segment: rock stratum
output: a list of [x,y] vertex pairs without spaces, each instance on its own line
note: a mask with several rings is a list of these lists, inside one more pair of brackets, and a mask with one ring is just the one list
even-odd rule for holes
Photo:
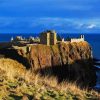
[[30,52],[29,53],[29,59],[32,71],[39,72],[42,74],[40,75],[52,75],[57,77],[59,82],[60,82],[67,79],[67,80],[71,81],[75,81],[80,84],[82,85],[86,85],[93,86],[95,84],[96,80],[96,74],[95,69],[93,65],[92,54],[91,46],[86,42],[85,41],[83,42],[73,43],[67,42],[69,43],[62,43],[55,45],[50,46],[42,45],[33,45]]

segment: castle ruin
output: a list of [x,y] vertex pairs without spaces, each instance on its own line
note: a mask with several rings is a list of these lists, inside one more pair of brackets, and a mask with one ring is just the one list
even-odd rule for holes
[[43,44],[48,46],[58,44],[62,42],[64,43],[73,42],[80,42],[85,41],[84,35],[82,35],[78,38],[67,38],[65,41],[63,37],[62,38],[58,35],[57,34],[54,30],[48,30],[46,31],[45,31],[41,33],[40,32],[40,37],[34,37],[36,38],[32,37],[26,38],[22,38],[22,36],[16,36],[14,39],[12,36],[11,41],[11,43],[16,46],[23,46],[32,45]]
[[84,34],[83,36],[82,34],[80,38],[71,38],[71,40],[69,41],[74,42],[81,42],[85,40],[84,38]]
[[40,43],[42,44],[49,45],[47,46],[51,45],[55,45],[57,42],[57,35],[55,31],[45,31],[47,32],[42,32],[40,35]]

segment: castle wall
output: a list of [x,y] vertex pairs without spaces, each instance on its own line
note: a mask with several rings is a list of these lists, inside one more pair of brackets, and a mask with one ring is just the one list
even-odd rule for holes
[[77,38],[79,39],[74,38],[70,40],[72,41],[70,42],[79,42],[84,41],[84,38]]
[[47,44],[48,46],[49,42],[50,41],[46,41],[49,39],[49,34],[41,33],[40,38],[40,43],[43,44]]
[[84,34],[83,36],[82,34],[80,38],[73,38],[72,37],[71,42],[81,42],[85,40],[84,38]]
[[49,46],[50,45],[54,45],[58,42],[57,41],[56,33],[46,32],[48,33],[41,33],[40,38],[40,42],[41,44],[45,44]]
[[55,45],[57,41],[56,38],[56,33],[50,33],[50,45]]
[[50,33],[47,33],[47,37],[46,41],[48,46],[50,45]]

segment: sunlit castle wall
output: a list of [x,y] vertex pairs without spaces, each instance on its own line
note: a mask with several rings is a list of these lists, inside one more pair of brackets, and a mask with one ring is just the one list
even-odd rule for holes
[[83,36],[82,34],[80,38],[73,38],[72,37],[71,42],[81,42],[85,40],[84,38],[84,34]]

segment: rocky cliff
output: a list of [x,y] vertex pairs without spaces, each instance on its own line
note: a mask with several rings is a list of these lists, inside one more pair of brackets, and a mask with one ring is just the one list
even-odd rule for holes
[[25,66],[27,67],[25,68],[29,68],[33,71],[32,72],[38,73],[38,71],[41,75],[45,76],[45,75],[49,76],[53,76],[57,77],[59,82],[61,82],[64,80],[68,80],[73,82],[74,81],[83,86],[88,86],[86,85],[93,86],[94,86],[96,82],[96,73],[95,68],[93,64],[92,53],[91,47],[87,42],[83,42],[73,43],[67,42],[69,43],[60,43],[55,45],[49,46],[40,44],[38,45],[33,45],[30,52],[25,52],[24,49],[17,49],[17,50],[13,48],[7,49],[0,49],[0,57],[10,58],[16,60],[21,63]]
[[29,54],[29,58],[31,66],[33,72],[40,72],[42,76],[43,75],[53,75],[57,77],[59,82],[63,81],[61,80],[67,80],[65,79],[72,81],[76,81],[77,83],[81,83],[83,85],[88,85],[93,86],[95,84],[96,78],[95,67],[94,69],[92,58],[92,51],[90,45],[86,42],[73,43],[67,42],[69,43],[62,43],[55,45],[50,46],[42,45],[33,45]]

